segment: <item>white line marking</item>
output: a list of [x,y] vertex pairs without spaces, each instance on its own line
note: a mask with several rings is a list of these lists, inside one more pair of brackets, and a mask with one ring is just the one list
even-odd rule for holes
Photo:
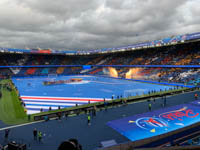
[[[19,127],[29,125],[38,123],[45,122],[45,120],[39,120],[41,121],[36,121],[28,123],[17,125],[7,127],[1,128],[0,127],[0,131],[7,130],[5,129],[10,129]],[[51,118],[48,120],[55,120],[58,118],[54,117],[56,118]]]
[[9,129],[19,127],[28,125],[42,122],[45,120],[40,120],[42,121],[37,121],[23,124],[17,125],[6,127],[0,129],[0,131],[7,129]]

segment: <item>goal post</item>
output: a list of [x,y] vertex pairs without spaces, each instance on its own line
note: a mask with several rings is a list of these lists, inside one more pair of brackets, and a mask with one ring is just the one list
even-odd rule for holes
[[136,94],[135,90],[125,90],[124,93],[124,98],[128,98],[132,96],[135,96]]
[[134,96],[140,96],[145,94],[146,92],[147,94],[146,90],[142,89],[134,89],[130,90],[125,90],[124,93],[124,98],[128,98]]
[[52,80],[56,78],[57,78],[57,74],[55,73],[56,74],[52,73],[50,74],[48,74],[48,79]]

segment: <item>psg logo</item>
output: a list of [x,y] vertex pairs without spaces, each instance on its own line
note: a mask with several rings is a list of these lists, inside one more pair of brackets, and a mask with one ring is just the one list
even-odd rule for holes
[[154,128],[159,128],[168,127],[168,123],[162,119],[154,117],[143,117],[145,118],[140,118],[136,120],[136,125],[141,128],[143,129],[150,130]]

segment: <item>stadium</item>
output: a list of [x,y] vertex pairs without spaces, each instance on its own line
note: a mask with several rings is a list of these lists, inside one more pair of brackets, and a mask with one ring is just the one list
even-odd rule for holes
[[200,0],[175,0],[171,1],[147,0],[100,0],[96,1],[86,0],[0,0],[0,150],[186,150],[193,150],[200,149],[200,41]]
[[[47,149],[51,150],[58,148],[62,141],[69,143],[75,141],[75,145],[82,145],[82,149],[91,150],[110,150],[155,149],[174,149],[174,145],[178,149],[199,149],[200,138],[199,125],[200,117],[199,113],[200,103],[199,93],[200,77],[200,54],[199,50],[200,46],[200,33],[195,33],[187,34],[120,47],[110,48],[96,49],[84,51],[63,51],[48,49],[30,49],[0,48],[0,85],[1,91],[0,108],[0,145],[8,149],[32,149],[43,150]],[[33,130],[42,131],[42,141],[33,140]],[[10,136],[5,137],[7,131]]]

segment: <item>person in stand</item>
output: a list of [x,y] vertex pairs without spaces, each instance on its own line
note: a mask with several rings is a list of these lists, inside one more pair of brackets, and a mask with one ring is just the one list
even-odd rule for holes
[[37,130],[36,127],[33,131],[34,140],[37,141]]

